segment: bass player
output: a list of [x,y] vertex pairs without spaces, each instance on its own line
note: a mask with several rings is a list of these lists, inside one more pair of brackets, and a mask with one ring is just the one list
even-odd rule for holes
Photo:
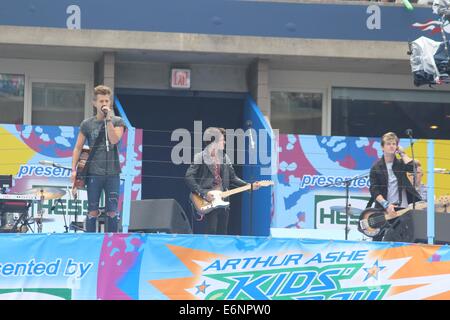
[[[376,208],[384,209],[387,214],[394,216],[397,209],[406,207],[411,203],[422,200],[420,196],[412,185],[407,176],[407,172],[414,172],[413,160],[404,152],[402,147],[398,145],[399,139],[396,134],[392,132],[388,132],[381,137],[381,144],[383,155],[372,167],[370,171],[370,189],[371,197],[375,200]],[[414,238],[413,223],[411,214],[407,214],[400,217],[390,220],[388,227],[380,235],[373,239],[375,241],[391,241],[412,242]],[[395,156],[400,155],[400,160]]]

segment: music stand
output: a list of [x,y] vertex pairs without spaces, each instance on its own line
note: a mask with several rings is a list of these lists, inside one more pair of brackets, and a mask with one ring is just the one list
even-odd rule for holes
[[356,176],[350,179],[345,180],[342,182],[338,182],[340,183],[334,182],[326,185],[323,187],[337,186],[341,186],[343,182],[345,186],[345,212],[346,216],[345,235],[345,240],[348,240],[349,226],[349,214],[350,216],[349,209],[350,205],[349,204],[349,189],[351,182],[363,178],[368,177],[370,173],[366,173],[358,176]]

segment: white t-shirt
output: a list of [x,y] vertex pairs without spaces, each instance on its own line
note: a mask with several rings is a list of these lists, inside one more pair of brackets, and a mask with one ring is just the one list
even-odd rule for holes
[[[390,203],[399,203],[398,181],[392,169],[393,163],[394,162],[386,162],[387,169],[388,175],[388,188],[387,201]],[[399,206],[404,208],[408,206],[406,191],[404,188],[402,191],[402,202]]]

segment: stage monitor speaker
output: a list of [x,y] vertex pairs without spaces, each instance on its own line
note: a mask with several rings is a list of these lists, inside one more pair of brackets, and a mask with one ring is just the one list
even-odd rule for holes
[[[450,244],[450,214],[446,213],[435,213],[435,231],[434,244]],[[426,211],[422,210],[418,210],[411,212],[413,213],[414,233],[415,242],[427,243],[428,240],[427,235],[427,215]]]
[[192,229],[187,217],[183,209],[175,199],[147,199],[145,200],[135,200],[131,201],[130,219],[129,232],[162,233],[192,234]]

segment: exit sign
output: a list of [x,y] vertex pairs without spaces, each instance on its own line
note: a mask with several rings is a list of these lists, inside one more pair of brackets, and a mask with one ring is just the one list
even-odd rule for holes
[[191,70],[189,69],[172,69],[171,72],[171,88],[178,88],[189,89],[191,84],[190,78],[191,74]]

